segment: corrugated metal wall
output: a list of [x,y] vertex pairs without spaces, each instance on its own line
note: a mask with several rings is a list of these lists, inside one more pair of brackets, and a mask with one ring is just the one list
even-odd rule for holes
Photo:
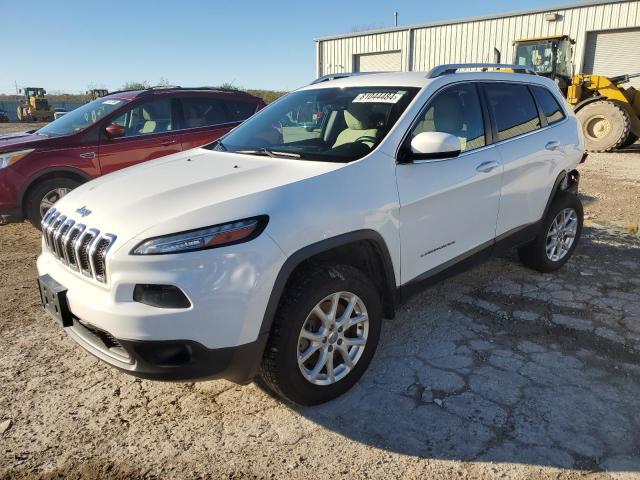
[[[558,35],[568,35],[577,42],[574,47],[574,59],[576,70],[582,70],[587,31],[607,30],[640,26],[640,0],[595,5],[581,6],[547,11],[558,14],[558,21],[546,21],[544,12],[496,18],[454,22],[450,24],[400,29],[389,32],[362,34],[332,39],[320,39],[318,47],[318,71],[320,75],[354,71],[354,54],[402,50],[402,70],[425,71],[439,64],[447,63],[493,61],[494,47],[501,51],[502,63],[511,63],[513,56],[512,41],[516,39]],[[636,45],[630,48],[640,48]]]
[[[6,112],[11,122],[17,121],[17,108],[20,102],[16,100],[0,100],[0,109]],[[50,105],[54,108],[64,108],[70,111],[81,106],[86,102],[58,101],[50,101]]]

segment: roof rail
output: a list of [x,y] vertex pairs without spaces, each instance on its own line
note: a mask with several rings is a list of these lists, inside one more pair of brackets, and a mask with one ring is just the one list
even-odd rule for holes
[[340,73],[328,74],[320,77],[310,83],[310,85],[321,83],[327,81],[350,77],[354,76],[371,74],[378,73],[383,73],[381,72],[346,72]]
[[460,64],[446,64],[435,67],[427,73],[427,78],[435,78],[443,75],[455,73],[457,70],[465,68],[492,69],[510,69],[517,73],[522,73],[536,75],[538,74],[526,66],[511,64],[485,63],[462,63]]

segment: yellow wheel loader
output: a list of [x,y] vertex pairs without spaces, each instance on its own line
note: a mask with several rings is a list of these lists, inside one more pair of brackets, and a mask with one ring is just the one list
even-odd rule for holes
[[36,87],[27,87],[21,90],[24,94],[24,99],[21,99],[20,104],[17,108],[17,117],[20,122],[48,122],[54,120],[54,112],[45,96],[46,92],[44,89]]
[[526,66],[540,75],[546,76],[554,80],[574,110],[582,125],[587,151],[607,152],[630,145],[640,138],[640,94],[633,86],[623,87],[631,78],[640,77],[640,72],[610,77],[594,74],[574,74],[572,66],[572,46],[575,42],[566,36],[514,40],[514,64]]

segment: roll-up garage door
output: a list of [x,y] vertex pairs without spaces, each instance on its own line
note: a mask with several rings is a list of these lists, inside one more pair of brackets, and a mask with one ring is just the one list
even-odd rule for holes
[[401,71],[401,51],[391,51],[389,52],[367,54],[361,54],[355,55],[355,62],[354,68],[356,72],[368,72],[391,71]]
[[[590,73],[608,76],[614,76],[629,73],[640,73],[640,28],[629,29],[589,32],[587,36],[587,41],[584,60],[584,73]],[[640,78],[631,79],[629,84],[640,89]]]

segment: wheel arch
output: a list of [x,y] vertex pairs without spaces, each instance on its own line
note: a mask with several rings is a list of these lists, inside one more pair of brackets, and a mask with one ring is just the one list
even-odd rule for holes
[[546,218],[550,207],[558,192],[561,191],[566,191],[577,194],[578,186],[580,177],[580,173],[575,169],[568,171],[564,170],[557,176],[545,207],[542,219]]
[[82,170],[70,167],[56,167],[54,168],[46,169],[33,176],[27,184],[21,190],[18,197],[18,204],[22,211],[23,215],[25,215],[26,201],[29,195],[41,182],[54,178],[66,178],[76,180],[82,183],[87,182],[93,178]]
[[373,230],[358,230],[326,239],[304,247],[289,256],[279,271],[266,307],[260,330],[260,336],[270,332],[274,317],[282,296],[292,275],[300,268],[311,262],[325,262],[335,260],[355,266],[371,276],[380,292],[382,299],[384,315],[389,318],[394,318],[397,301],[396,280],[391,257],[383,237],[377,232]]

